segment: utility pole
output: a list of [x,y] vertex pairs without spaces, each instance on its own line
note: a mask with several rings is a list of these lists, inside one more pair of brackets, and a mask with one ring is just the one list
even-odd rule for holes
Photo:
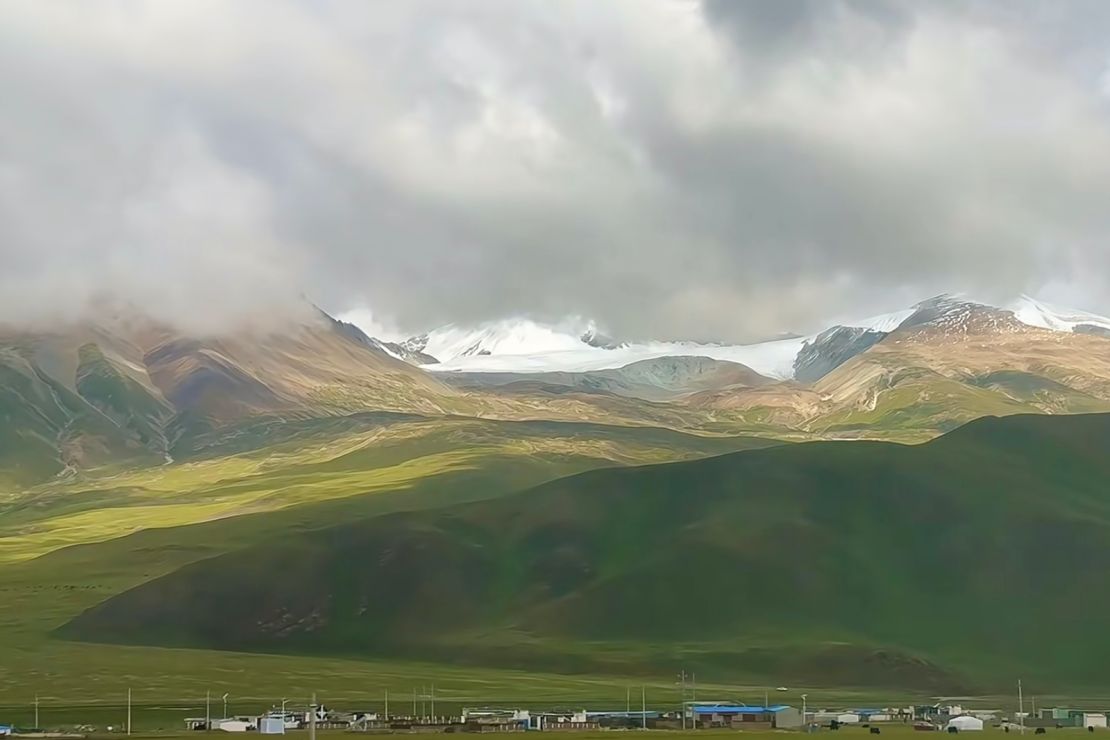
[[1025,727],[1024,716],[1024,707],[1023,702],[1022,683],[1020,679],[1018,681],[1019,709],[1019,720],[1020,732],[1023,736]]
[[769,691],[765,686],[764,697],[764,709],[767,709],[769,706]]
[[692,701],[696,703],[696,674],[692,673],[691,675],[692,685]]
[[418,717],[417,705],[417,690],[415,686],[413,689],[413,705],[412,716],[414,720]]
[[680,707],[681,723],[682,730],[686,729],[685,705],[686,703],[686,674],[684,669],[680,672],[681,692],[681,697],[682,699]]
[[385,693],[384,708],[384,720],[388,722],[389,718],[389,694],[388,689],[385,689]]
[[39,714],[39,698],[36,692],[34,701],[35,713],[35,729],[41,729]]
[[802,713],[802,721],[804,729],[807,733],[809,730],[807,716],[807,694],[802,694],[801,697],[803,702]]
[[430,701],[431,715],[431,719],[435,722],[435,688],[434,683],[431,687]]
[[316,716],[317,710],[316,695],[314,691],[312,698],[310,707],[309,730],[309,740],[316,740]]
[[642,686],[642,728],[646,730],[647,727],[646,722],[646,687]]
[[630,686],[626,686],[626,715],[630,716]]
[[130,736],[131,735],[132,713],[131,705],[132,699],[132,693],[129,687],[127,698],[127,735]]
[[206,701],[205,708],[206,712],[205,719],[205,731],[207,732],[211,730],[210,702],[210,689],[206,693]]

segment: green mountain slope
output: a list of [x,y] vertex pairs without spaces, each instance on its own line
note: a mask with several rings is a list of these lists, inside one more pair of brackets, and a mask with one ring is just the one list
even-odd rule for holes
[[134,385],[92,347],[84,349],[80,373],[75,389],[68,387],[43,371],[40,366],[12,348],[0,345],[0,481],[16,486],[27,485],[78,467],[93,467],[106,464],[149,464],[160,459],[156,447],[165,448],[154,439],[159,421],[168,418],[168,413],[142,388]]
[[400,490],[445,473],[482,468],[497,460],[523,460],[531,475],[524,480],[506,476],[505,491],[596,467],[685,459],[776,444],[756,438],[710,438],[645,427],[621,427],[569,422],[517,422],[372,413],[333,418],[286,421],[279,418],[258,419],[197,438],[193,447],[177,446],[175,463],[65,478],[0,494],[0,563],[28,559],[65,546],[106,540],[149,528],[185,525],[247,513],[264,512],[381,491]]
[[1102,630],[1110,605],[1110,494],[1105,485],[1110,469],[1103,442],[1110,433],[1110,416],[987,418],[915,448],[872,442],[808,443],[659,466],[599,470],[555,481],[521,495],[435,511],[393,515],[276,540],[188,566],[95,606],[62,629],[69,638],[257,650],[419,657],[575,671],[700,665],[719,674],[759,675],[777,680],[956,688],[971,682],[1006,682],[1013,673],[1077,685],[1098,685],[1110,651]]
[[[58,475],[93,474],[98,467],[135,468],[186,458],[216,440],[235,440],[281,424],[374,412],[406,413],[425,417],[563,421],[694,430],[711,434],[772,433],[778,430],[712,422],[705,414],[669,404],[561,388],[553,394],[547,386],[526,392],[468,391],[445,384],[439,378],[390,355],[376,342],[349,326],[318,313],[276,331],[245,328],[210,337],[185,335],[136,317],[57,328],[49,332],[24,332],[0,326],[0,480],[23,486],[44,482]],[[730,375],[736,368],[699,368],[694,369],[707,376]]]

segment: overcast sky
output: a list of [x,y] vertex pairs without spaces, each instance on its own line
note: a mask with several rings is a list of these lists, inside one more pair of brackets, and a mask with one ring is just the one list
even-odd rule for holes
[[616,336],[744,340],[886,310],[947,290],[1000,300],[1023,293],[1110,313],[1110,2],[1090,1],[684,0],[175,1],[0,0],[0,321],[81,316],[90,303],[128,303],[192,326],[215,326],[244,317],[276,315],[303,295],[335,313],[362,307],[393,334],[518,315],[551,321],[569,315],[593,317]]

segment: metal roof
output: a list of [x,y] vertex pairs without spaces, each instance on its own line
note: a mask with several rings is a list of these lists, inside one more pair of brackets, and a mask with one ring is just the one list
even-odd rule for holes
[[695,713],[700,714],[774,714],[789,708],[785,705],[777,705],[768,707],[758,706],[732,705],[695,705],[692,708]]
[[586,711],[586,716],[590,718],[630,718],[641,719],[645,717],[650,718],[659,718],[659,712],[651,710],[643,711],[636,710],[626,711]]

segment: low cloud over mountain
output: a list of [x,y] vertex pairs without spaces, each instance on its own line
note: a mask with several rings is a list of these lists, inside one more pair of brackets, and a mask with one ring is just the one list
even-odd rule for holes
[[814,332],[831,316],[865,315],[936,292],[967,290],[991,301],[1024,291],[1102,312],[1110,310],[1107,191],[1110,186],[1110,6],[1100,2],[793,2],[657,0],[457,3],[444,0],[391,3],[250,2],[0,3],[0,318],[17,323],[80,315],[91,302],[138,305],[154,317],[202,329],[279,314],[302,293],[334,313],[364,307],[403,334],[518,315],[549,321],[572,314],[596,317],[614,336],[749,340],[780,331]]

